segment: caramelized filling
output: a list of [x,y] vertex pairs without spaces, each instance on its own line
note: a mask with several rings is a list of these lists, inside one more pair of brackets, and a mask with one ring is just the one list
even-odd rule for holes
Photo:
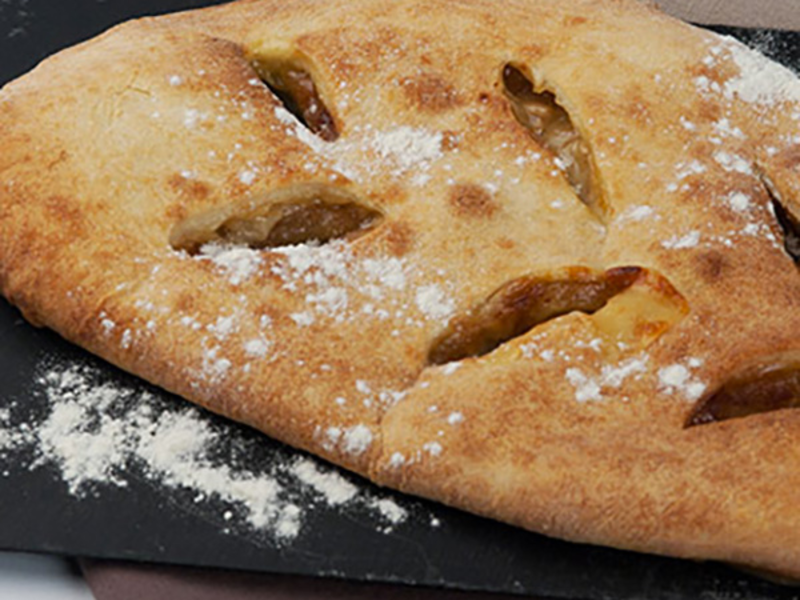
[[503,68],[503,82],[506,94],[510,99],[513,112],[519,123],[525,127],[537,143],[552,152],[559,161],[566,174],[567,179],[579,198],[597,213],[600,209],[600,200],[594,180],[593,160],[590,149],[575,128],[568,113],[557,102],[556,96],[548,91],[537,92],[532,81],[518,68],[508,64]]
[[227,241],[236,244],[243,244],[254,248],[273,247],[298,244],[313,240],[322,243],[344,237],[351,233],[369,228],[379,216],[376,211],[354,202],[339,204],[330,204],[319,198],[315,198],[307,202],[282,204],[274,206],[274,212],[279,213],[277,220],[269,212],[265,217],[245,218],[234,218],[226,222],[220,230],[219,235]]
[[762,368],[726,383],[714,393],[698,403],[685,423],[685,427],[690,427],[784,409],[800,407],[800,365],[785,366]]
[[800,264],[800,221],[796,218],[773,196],[773,205],[776,217],[783,232],[784,236],[784,243],[786,251],[793,259],[796,263]]
[[320,184],[303,184],[279,189],[259,197],[245,199],[239,202],[192,216],[177,225],[170,234],[170,242],[173,248],[196,253],[202,245],[211,242],[245,245],[254,248],[274,247],[304,243],[312,241],[323,243],[336,239],[352,237],[367,230],[377,224],[383,218],[380,212],[359,202],[352,194],[341,189]]
[[784,239],[784,244],[786,251],[799,266],[800,264],[800,221],[784,204],[773,182],[766,176],[762,174],[761,179],[770,197],[776,218],[783,233]]
[[582,268],[572,269],[567,278],[554,278],[527,276],[508,282],[491,295],[487,300],[470,313],[454,320],[448,328],[434,343],[427,358],[431,364],[442,364],[466,358],[485,355],[504,343],[525,333],[540,324],[557,317],[576,311],[592,314],[605,306],[609,300],[632,285],[642,275],[642,269],[635,267],[624,267],[610,270],[599,275]]
[[592,321],[600,334],[617,346],[621,344],[632,351],[644,349],[680,321],[690,312],[688,304],[681,294],[662,276],[652,271],[644,270],[634,286],[613,297],[603,309],[592,316]]
[[263,81],[288,110],[312,132],[327,141],[335,141],[338,137],[338,132],[333,118],[320,97],[315,84],[310,74],[293,61],[281,61],[273,63],[257,63],[256,67]]
[[785,248],[795,262],[800,263],[800,221],[787,211],[779,202],[775,202],[774,205],[777,218],[784,233]]

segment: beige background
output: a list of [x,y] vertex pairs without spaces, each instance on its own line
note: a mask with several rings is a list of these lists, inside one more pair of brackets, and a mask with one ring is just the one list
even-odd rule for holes
[[667,12],[686,20],[698,23],[709,24],[800,30],[800,0],[658,0],[654,2]]

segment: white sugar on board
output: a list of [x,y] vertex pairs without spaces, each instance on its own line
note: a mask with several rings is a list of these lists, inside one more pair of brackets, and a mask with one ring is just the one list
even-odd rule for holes
[[385,499],[376,499],[371,504],[384,518],[392,524],[396,525],[404,521],[408,516],[408,512],[391,499],[383,498]]
[[15,433],[10,428],[9,422],[10,418],[10,411],[6,408],[0,408],[0,452],[15,445]]
[[[11,414],[7,408],[0,409],[0,449],[5,453],[27,448],[34,449],[35,460],[26,466],[33,469],[48,465],[55,466],[71,494],[79,497],[98,491],[104,486],[124,487],[128,485],[130,473],[142,473],[151,483],[171,491],[173,499],[188,492],[193,506],[226,523],[226,528],[243,526],[272,537],[276,542],[288,543],[301,533],[307,511],[316,509],[309,498],[321,495],[326,506],[333,508],[360,507],[383,523],[390,515],[404,515],[407,511],[390,500],[378,500],[372,492],[349,481],[333,469],[321,466],[313,459],[280,454],[263,472],[247,468],[234,461],[235,467],[218,458],[225,443],[246,444],[241,434],[222,423],[213,424],[209,417],[193,407],[171,406],[151,393],[129,385],[109,383],[99,369],[79,364],[59,364],[50,360],[34,387],[46,401],[49,413],[42,421],[9,425]],[[363,424],[340,431],[343,449],[357,453],[366,451],[372,440],[372,432]],[[386,532],[385,525],[378,523],[378,531]],[[282,483],[287,476],[292,478],[293,484]]]
[[312,487],[321,494],[329,505],[340,505],[353,499],[358,493],[358,488],[336,472],[322,472],[314,462],[306,458],[302,458],[293,464],[290,472],[301,481]]
[[125,424],[103,416],[91,430],[86,429],[91,420],[86,408],[76,402],[54,406],[50,416],[38,429],[39,448],[43,457],[58,462],[64,478],[72,493],[76,493],[86,482],[102,480],[124,485],[124,481],[119,478],[115,471],[123,467],[127,459],[127,434]]
[[[150,426],[137,450],[137,455],[145,461],[150,472],[155,474],[162,484],[174,488],[188,488],[202,491],[207,496],[212,495],[229,502],[240,504],[245,511],[247,518],[254,527],[259,529],[272,526],[279,536],[294,536],[300,530],[296,517],[286,516],[284,503],[279,500],[279,493],[283,490],[276,480],[266,475],[242,472],[234,473],[228,466],[212,464],[207,455],[217,437],[208,424],[193,410],[182,413],[167,413]],[[283,522],[288,518],[290,523]]]

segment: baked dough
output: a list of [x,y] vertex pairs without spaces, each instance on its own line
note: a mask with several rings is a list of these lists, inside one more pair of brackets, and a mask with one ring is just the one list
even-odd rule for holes
[[721,560],[794,578],[800,577],[800,518],[795,495],[800,486],[800,382],[800,274],[797,267],[800,184],[800,84],[789,72],[730,40],[683,24],[633,0],[398,0],[245,0],[223,6],[130,22],[50,58],[0,91],[0,282],[3,294],[33,323],[48,327],[111,362],[196,403],[391,487],[560,538],[680,557]]

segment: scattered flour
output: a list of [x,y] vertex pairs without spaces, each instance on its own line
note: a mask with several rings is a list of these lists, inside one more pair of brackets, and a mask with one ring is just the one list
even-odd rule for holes
[[4,408],[0,408],[0,453],[7,448],[12,447],[15,443],[15,436],[9,425],[10,415],[10,411]]
[[[362,507],[370,518],[377,518],[376,529],[386,533],[385,520],[395,525],[406,518],[407,510],[363,486],[356,485],[334,469],[307,457],[299,458],[293,453],[277,449],[269,461],[258,460],[255,468],[244,467],[241,453],[248,449],[248,434],[191,406],[176,404],[136,384],[117,383],[102,369],[82,363],[63,364],[49,360],[43,367],[34,387],[48,409],[45,417],[11,425],[14,415],[19,422],[19,408],[0,408],[0,451],[4,454],[26,451],[18,456],[33,455],[33,459],[21,468],[56,467],[70,493],[78,497],[100,492],[104,486],[127,487],[131,481],[144,479],[169,492],[172,502],[230,527],[265,535],[277,543],[288,543],[301,534],[308,511],[320,509],[314,498],[321,495],[327,507]],[[372,440],[372,432],[361,424],[339,433],[345,446],[357,453],[367,450]]]
[[111,389],[99,388],[75,401],[56,405],[47,419],[40,427],[37,432],[39,447],[44,458],[57,460],[71,492],[75,493],[89,481],[107,480],[118,485],[124,485],[124,481],[116,475],[117,471],[126,464],[129,447],[128,432],[124,423],[104,414],[99,416],[99,421],[87,431],[87,425],[93,421],[84,401],[102,400],[106,393],[114,393]]
[[291,471],[299,480],[313,488],[322,495],[327,503],[332,506],[340,505],[350,501],[359,494],[359,489],[336,472],[322,472],[314,461],[306,458],[301,458],[293,464]]
[[399,524],[406,520],[408,516],[408,512],[394,501],[390,499],[385,498],[376,500],[372,503],[372,506],[379,511],[382,516],[393,525]]
[[181,413],[166,413],[153,423],[139,423],[145,425],[142,440],[136,449],[137,456],[144,460],[150,473],[164,485],[173,488],[186,488],[202,491],[205,496],[213,496],[241,506],[252,526],[258,529],[271,528],[280,537],[295,537],[300,531],[300,514],[293,504],[281,499],[282,486],[271,476],[242,471],[234,472],[229,466],[213,463],[208,455],[216,440],[218,434],[212,430],[210,424],[195,411],[191,410]]
[[243,170],[239,175],[239,181],[243,184],[248,186],[253,184],[258,174],[252,170]]
[[629,377],[638,374],[646,372],[649,358],[645,353],[643,355],[625,360],[616,365],[604,365],[601,372],[600,382],[603,387],[620,388],[625,380]]

